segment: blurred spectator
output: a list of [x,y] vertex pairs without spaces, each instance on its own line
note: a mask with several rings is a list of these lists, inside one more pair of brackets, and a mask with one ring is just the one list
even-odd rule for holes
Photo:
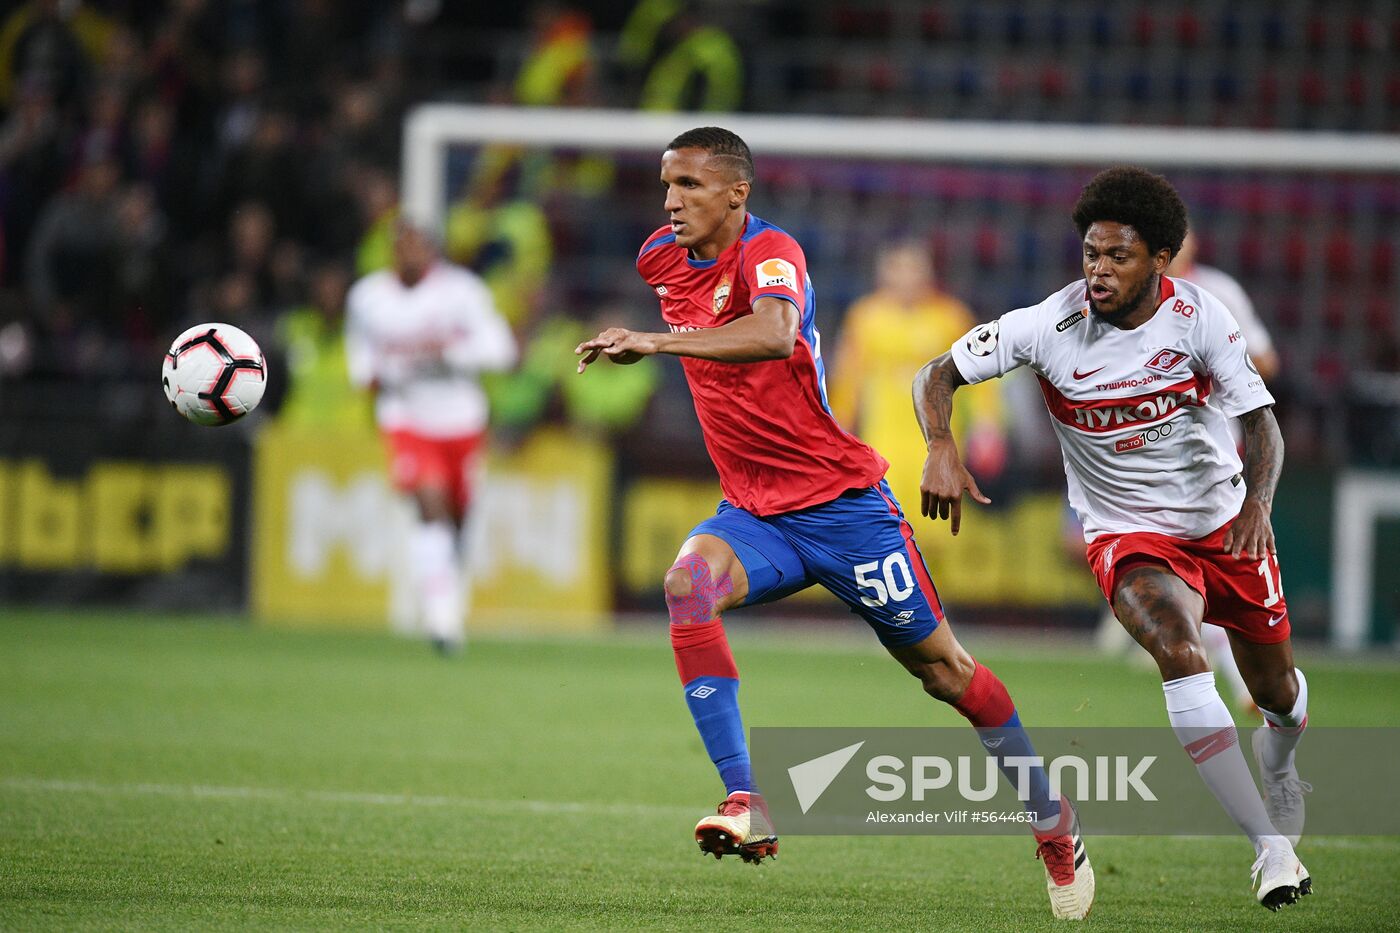
[[311,272],[308,300],[282,314],[276,325],[276,337],[286,357],[288,393],[280,414],[281,423],[308,429],[333,431],[361,427],[372,423],[369,394],[350,384],[344,335],[344,306],[351,275],[341,262],[329,261],[319,265]]
[[252,288],[251,302],[260,308],[270,308],[276,306],[277,289],[272,266],[273,246],[277,232],[274,214],[265,202],[251,201],[237,207],[229,217],[227,242],[223,252],[226,257],[227,268],[245,277]]
[[591,23],[583,13],[552,3],[541,3],[532,8],[530,15],[533,37],[532,48],[515,81],[514,97],[517,102],[529,106],[581,106],[597,102],[591,84],[596,68],[591,47]]
[[14,10],[0,26],[0,105],[9,105],[15,88],[33,82],[48,90],[61,108],[78,103],[91,69],[91,60],[103,47],[109,27],[107,20],[88,6],[60,0],[30,0]]
[[18,97],[0,129],[0,219],[5,235],[5,268],[17,274],[34,226],[47,201],[62,186],[67,133],[55,105],[52,93],[38,81],[27,81],[18,93]]
[[108,334],[117,332],[110,316],[109,296],[115,289],[121,239],[117,192],[121,175],[119,167],[113,160],[100,156],[81,165],[75,186],[52,199],[39,217],[29,249],[27,281],[31,295],[40,313],[70,314],[97,325]]
[[744,98],[744,69],[741,51],[730,34],[685,4],[670,0],[640,0],[629,15],[619,39],[619,57],[627,73],[627,82],[641,86],[639,107],[649,110],[696,110],[737,111]]
[[[910,241],[890,244],[881,250],[877,263],[875,291],[853,303],[842,326],[830,380],[830,403],[837,420],[880,452],[890,463],[888,479],[897,498],[904,502],[919,502],[919,484],[926,452],[912,409],[911,388],[915,375],[925,362],[943,353],[977,323],[966,304],[936,288],[930,254],[922,243]],[[999,386],[989,382],[958,393],[953,420],[954,431],[968,467],[984,486],[999,476],[1005,465],[1006,445],[1002,434]]]
[[[362,276],[389,267],[393,260],[393,245],[398,215],[398,193],[394,180],[387,171],[372,166],[359,166],[350,170],[351,188],[359,211],[360,228],[363,232],[356,251],[356,272]],[[449,255],[457,259],[450,249]]]
[[609,374],[602,380],[577,379],[574,348],[584,340],[610,326],[645,328],[638,312],[626,304],[604,305],[586,321],[559,315],[546,318],[535,331],[516,371],[495,375],[484,381],[492,400],[493,422],[514,437],[553,417],[605,439],[614,439],[639,424],[660,384],[661,375],[657,362],[647,357],[630,366],[611,366],[598,371]]
[[251,201],[266,205],[273,215],[278,232],[307,236],[313,223],[304,203],[303,156],[293,147],[294,123],[292,115],[282,109],[269,107],[257,114],[247,141],[231,153],[223,170],[219,190],[216,196],[219,216],[227,216],[238,205]]

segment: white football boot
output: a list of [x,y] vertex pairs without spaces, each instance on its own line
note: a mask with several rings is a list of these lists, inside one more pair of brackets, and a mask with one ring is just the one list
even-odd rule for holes
[[1295,903],[1302,897],[1311,893],[1312,885],[1310,875],[1297,857],[1291,845],[1281,835],[1261,840],[1259,854],[1251,869],[1251,881],[1258,883],[1256,897],[1260,904],[1273,912],[1284,906]]

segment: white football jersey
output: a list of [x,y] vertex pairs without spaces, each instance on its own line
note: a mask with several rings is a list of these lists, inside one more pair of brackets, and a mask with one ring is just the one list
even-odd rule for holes
[[376,419],[383,430],[406,430],[430,437],[454,437],[483,432],[489,415],[487,399],[477,380],[478,372],[505,369],[514,364],[517,352],[513,333],[497,312],[488,287],[471,271],[443,262],[436,262],[415,286],[406,286],[391,269],[373,273],[359,280],[348,293],[346,335],[348,364],[352,381],[361,386],[377,385]]
[[1104,533],[1155,532],[1190,539],[1207,535],[1237,515],[1245,493],[1240,460],[1230,434],[1228,420],[1274,402],[1247,354],[1245,342],[1231,313],[1206,291],[1188,282],[1162,276],[1158,310],[1151,319],[1133,330],[1123,330],[1098,320],[1089,312],[1084,279],[1069,285],[1036,306],[1014,310],[974,329],[951,348],[955,364],[968,383],[977,383],[1027,365],[1036,373],[1062,449],[1070,503],[1080,518],[1087,542]]

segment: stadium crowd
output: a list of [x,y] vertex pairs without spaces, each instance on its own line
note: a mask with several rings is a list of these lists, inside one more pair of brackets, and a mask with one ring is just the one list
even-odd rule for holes
[[[387,264],[405,109],[426,99],[624,106],[810,111],[1082,120],[1065,106],[1095,86],[1133,122],[1219,123],[1267,112],[1266,126],[1389,129],[1400,112],[1400,76],[1383,53],[1400,39],[1400,28],[1379,16],[1289,17],[1209,3],[1173,19],[1142,3],[1095,15],[1075,4],[1021,10],[1018,4],[953,4],[936,16],[902,3],[685,5],[647,0],[495,10],[423,0],[339,4],[326,0],[168,0],[162,3],[26,0],[0,19],[0,410],[53,418],[68,404],[56,389],[79,379],[105,385],[94,401],[113,417],[145,417],[160,405],[151,374],[168,337],[198,320],[220,319],[246,327],[301,386],[322,386],[300,416],[291,397],[289,418],[361,410],[343,399],[328,402],[343,293],[355,277]],[[1238,272],[1278,330],[1284,367],[1278,394],[1307,415],[1285,429],[1302,454],[1357,449],[1362,460],[1400,459],[1396,293],[1400,189],[1394,179],[1280,178],[1186,179],[1182,188],[1211,227],[1204,255]],[[521,429],[544,417],[578,417],[624,395],[600,430],[630,425],[649,406],[672,414],[685,407],[675,375],[645,375],[581,398],[552,366],[551,348],[566,346],[606,308],[626,316],[631,255],[660,212],[647,176],[601,160],[543,166],[486,157],[455,169],[461,192],[449,215],[448,256],[482,271],[526,345],[520,374],[493,390],[499,419]],[[781,163],[766,212],[801,226],[823,285],[823,328],[839,340],[838,316],[872,285],[876,243],[927,233],[944,284],[987,320],[1063,275],[1066,225],[1057,207],[1083,179],[1068,171],[995,173],[937,166],[863,175],[823,198],[820,216],[803,199],[813,180]],[[1095,36],[1224,68],[1237,54],[1264,55],[1272,65],[1257,82],[1206,78],[1190,84],[1133,80],[1134,57],[1110,56],[1092,76],[1046,64]],[[613,226],[580,230],[591,197],[635,189]],[[905,216],[908,186],[918,187],[939,212],[920,229]],[[684,52],[708,64],[699,85],[669,72]],[[1334,65],[1356,79],[1314,86]],[[828,50],[839,40],[852,52],[838,68]],[[993,103],[1017,99],[1014,113]]]

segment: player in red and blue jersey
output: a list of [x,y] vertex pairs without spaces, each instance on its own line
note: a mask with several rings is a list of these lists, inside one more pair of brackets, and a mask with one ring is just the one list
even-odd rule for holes
[[[694,833],[702,851],[757,862],[777,852],[777,837],[754,786],[737,698],[738,674],[720,618],[727,609],[773,601],[819,582],[865,620],[889,652],[936,698],[952,705],[979,730],[1005,770],[1007,757],[1035,755],[1003,683],[957,643],[904,515],[883,479],[888,464],[876,451],[840,428],[827,404],[813,289],[802,250],[788,233],[746,212],[754,175],[751,153],[741,138],[722,128],[702,127],[676,137],[662,156],[661,178],[670,223],[647,238],[637,259],[638,272],[659,296],[666,334],[611,328],[578,346],[580,373],[601,357],[623,365],[656,353],[680,356],[724,496],[715,515],[694,528],[664,580],[673,648],[688,707],[728,793],[717,814],[701,820]],[[1027,809],[1034,812],[1039,856],[1045,860],[1055,915],[1083,917],[1092,902],[1093,878],[1071,806],[1051,796],[1043,770],[1033,770]]]

